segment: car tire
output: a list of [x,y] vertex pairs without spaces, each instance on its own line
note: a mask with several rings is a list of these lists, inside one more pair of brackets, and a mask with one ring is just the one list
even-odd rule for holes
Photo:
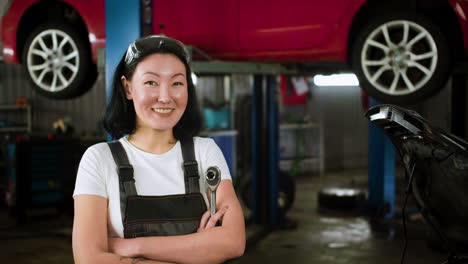
[[76,97],[81,95],[90,89],[96,79],[97,75],[96,66],[92,63],[89,45],[89,41],[72,26],[62,22],[48,22],[35,28],[26,40],[25,48],[23,51],[23,63],[26,67],[29,78],[37,92],[46,97],[54,99],[67,99]]
[[[277,198],[278,203],[278,207],[280,211],[284,214],[291,209],[295,199],[295,191],[296,193],[295,183],[294,179],[285,172],[280,172],[279,179],[280,180],[279,185],[278,200]],[[245,205],[248,209],[252,209],[252,192],[251,188],[252,188],[251,178],[249,175],[241,184],[240,188],[241,198]]]
[[438,26],[425,16],[415,13],[396,12],[372,19],[357,34],[352,48],[351,61],[352,67],[359,80],[361,88],[370,96],[384,103],[405,105],[418,103],[430,97],[442,89],[447,82],[451,69],[451,55],[447,39]]
[[345,210],[351,210],[360,209],[364,206],[366,199],[366,195],[365,191],[356,188],[346,187],[327,187],[320,190],[317,195],[318,207],[320,209]]

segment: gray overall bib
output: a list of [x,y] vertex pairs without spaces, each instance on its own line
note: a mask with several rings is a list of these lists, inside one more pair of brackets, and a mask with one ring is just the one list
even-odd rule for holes
[[131,238],[153,236],[169,236],[189,234],[197,231],[202,216],[207,210],[204,198],[200,192],[199,183],[198,165],[195,158],[193,138],[181,139],[181,145],[184,162],[183,165],[185,184],[185,194],[158,196],[139,196],[136,191],[132,165],[129,163],[127,155],[123,147],[119,141],[114,141],[108,143],[118,170],[120,195],[120,205],[125,238]]

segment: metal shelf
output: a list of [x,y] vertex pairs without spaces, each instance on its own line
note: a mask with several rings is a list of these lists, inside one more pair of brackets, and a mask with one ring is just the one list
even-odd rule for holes
[[0,132],[27,132],[30,130],[26,127],[20,126],[13,126],[11,127],[0,127]]
[[25,106],[9,105],[0,105],[0,110],[26,110],[30,109],[30,106],[29,105]]
[[0,115],[2,111],[3,112],[20,111],[24,111],[26,116],[25,117],[25,124],[20,126],[21,125],[16,125],[10,126],[0,127],[0,132],[4,133],[13,132],[25,132],[30,133],[32,129],[31,122],[32,124],[32,119],[31,106],[29,105],[24,106],[10,105],[0,105]]
[[238,132],[237,130],[229,129],[224,130],[220,129],[215,129],[211,130],[205,129],[206,130],[202,130],[199,134],[201,136],[207,137],[208,136],[237,136]]
[[280,124],[279,127],[281,129],[300,129],[313,128],[317,128],[320,126],[319,123],[313,122],[309,122],[307,123],[288,123]]
[[315,154],[311,156],[302,156],[286,157],[279,159],[280,167],[289,167],[293,166],[295,162],[308,163],[313,163],[318,165],[318,172],[321,177],[324,173],[324,158],[323,135],[323,130],[321,124],[318,122],[308,122],[304,123],[284,123],[279,125],[279,129],[283,131],[294,130],[317,130],[317,138],[314,142],[318,145]]
[[315,162],[321,159],[319,158],[321,157],[315,156],[313,157],[299,157],[287,158],[283,158],[279,161],[283,161],[288,162],[299,160],[298,159],[302,161],[309,162]]

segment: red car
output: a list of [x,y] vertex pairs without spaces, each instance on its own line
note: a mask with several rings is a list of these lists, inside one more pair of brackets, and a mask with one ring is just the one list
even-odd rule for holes
[[[191,1],[179,0],[163,1],[153,0],[154,33],[158,35],[160,23],[165,25],[165,34],[194,46],[216,59],[285,63],[303,63],[321,69],[324,65],[337,63],[349,66],[358,77],[361,87],[370,95],[384,102],[393,103],[413,103],[429,97],[445,86],[454,63],[464,58],[468,45],[468,0],[338,0],[334,1],[302,0],[287,1],[273,0],[205,0]],[[25,65],[32,81],[41,93],[52,98],[68,98],[80,95],[96,75],[97,48],[105,46],[104,0],[12,0],[2,19],[3,60],[8,63],[21,63]],[[169,10],[178,10],[176,16]]]

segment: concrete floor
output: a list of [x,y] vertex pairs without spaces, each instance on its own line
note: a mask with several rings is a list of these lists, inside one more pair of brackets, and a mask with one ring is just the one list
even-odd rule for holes
[[[297,228],[278,230],[270,233],[258,242],[254,248],[249,248],[243,257],[229,262],[235,264],[260,263],[326,263],[349,264],[371,264],[400,263],[403,247],[403,232],[402,221],[396,218],[388,220],[374,219],[360,215],[357,211],[348,212],[318,209],[317,200],[318,191],[323,187],[338,186],[344,186],[362,189],[367,191],[367,171],[357,170],[342,172],[328,173],[323,177],[301,177],[297,179],[297,189],[295,205],[288,213],[287,218],[297,223]],[[426,226],[419,214],[413,214],[407,224],[408,243],[404,263],[419,264],[432,264],[441,263],[446,260],[446,255],[429,248],[426,244]],[[396,206],[401,209],[402,201],[401,188],[397,188]],[[407,209],[415,209],[414,201],[408,203]]]
[[[324,177],[312,176],[297,177],[297,189],[295,205],[288,213],[287,218],[296,223],[296,228],[289,228],[277,230],[271,232],[247,248],[245,255],[239,259],[229,261],[230,264],[259,263],[323,263],[370,264],[399,263],[403,247],[402,226],[399,218],[383,221],[362,216],[353,212],[342,212],[317,210],[317,193],[322,187],[334,185],[347,185],[367,189],[367,170],[349,171],[343,172],[327,173]],[[72,217],[66,214],[58,215],[54,209],[32,210],[30,214],[30,221],[25,225],[17,226],[12,218],[8,217],[7,211],[3,207],[0,211],[0,258],[2,263],[59,263],[64,264],[73,262],[71,247],[71,237]],[[419,264],[442,263],[446,255],[427,248],[425,239],[426,229],[423,220],[416,218],[408,222],[408,247],[404,263]],[[250,236],[258,227],[249,224],[248,231]],[[402,201],[398,197],[397,206]]]

